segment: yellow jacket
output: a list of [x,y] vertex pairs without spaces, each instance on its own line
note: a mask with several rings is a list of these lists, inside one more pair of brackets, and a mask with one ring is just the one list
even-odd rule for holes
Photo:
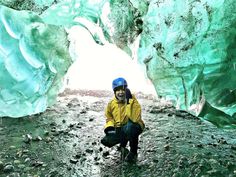
[[129,99],[129,104],[125,103],[119,103],[117,99],[115,98],[112,99],[108,104],[105,111],[106,121],[106,123],[105,128],[110,127],[120,127],[126,124],[130,118],[131,122],[138,123],[141,127],[143,130],[145,126],[143,121],[141,118],[141,107],[134,95],[132,93],[132,99]]

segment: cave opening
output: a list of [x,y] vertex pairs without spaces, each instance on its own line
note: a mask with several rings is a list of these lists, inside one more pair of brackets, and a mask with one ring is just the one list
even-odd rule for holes
[[70,52],[72,57],[75,61],[69,69],[65,77],[64,82],[64,88],[67,88],[75,90],[81,89],[92,90],[105,90],[112,91],[111,84],[113,79],[120,77],[124,77],[127,81],[130,89],[135,92],[142,92],[146,94],[156,94],[154,87],[151,82],[147,77],[145,73],[145,68],[123,51],[114,45],[107,42],[103,45],[100,45],[95,42],[87,30],[81,27],[76,26],[71,28],[68,32],[70,40]]

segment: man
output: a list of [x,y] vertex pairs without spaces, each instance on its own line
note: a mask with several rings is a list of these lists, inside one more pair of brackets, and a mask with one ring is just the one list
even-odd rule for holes
[[[135,162],[137,158],[138,140],[139,135],[141,134],[145,126],[143,121],[141,118],[141,107],[134,95],[130,91],[127,87],[128,86],[126,80],[123,78],[118,78],[112,81],[112,86],[115,97],[109,102],[105,110],[106,122],[104,131],[106,135],[101,141],[102,144],[108,147],[111,147],[119,143],[121,151],[121,158],[127,162]],[[129,140],[130,151],[125,148]]]

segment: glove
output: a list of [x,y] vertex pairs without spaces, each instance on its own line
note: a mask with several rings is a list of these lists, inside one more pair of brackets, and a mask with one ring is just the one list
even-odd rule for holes
[[115,128],[110,126],[111,127],[107,127],[104,131],[106,135],[116,134],[114,133],[116,133]]
[[129,104],[129,99],[132,99],[132,96],[131,92],[127,87],[125,91],[126,96],[127,104]]

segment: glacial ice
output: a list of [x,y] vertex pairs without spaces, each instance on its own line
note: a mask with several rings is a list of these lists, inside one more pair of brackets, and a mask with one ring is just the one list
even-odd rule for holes
[[[24,115],[36,113],[36,108],[32,111],[33,103],[30,99],[41,100],[43,94],[37,90],[48,90],[43,88],[54,88],[42,78],[55,76],[55,67],[50,67],[48,56],[41,57],[48,52],[48,48],[40,48],[41,44],[46,42],[63,48],[63,57],[65,64],[58,80],[62,77],[71,62],[66,46],[66,34],[60,26],[66,27],[76,25],[84,26],[99,44],[100,36],[81,21],[75,21],[77,17],[85,18],[102,29],[106,40],[115,44],[133,57],[137,53],[140,64],[146,65],[146,71],[148,76],[154,84],[157,94],[171,100],[178,109],[185,110],[220,127],[236,127],[236,79],[235,75],[236,53],[236,3],[232,0],[161,0],[123,0],[119,1],[113,0],[98,0],[94,1],[74,0],[61,0],[58,4],[53,4],[46,10],[42,12],[40,18],[32,13],[20,12],[10,12],[4,15],[5,7],[1,7],[1,37],[0,74],[5,76],[0,78],[1,96],[1,105],[5,106],[1,115],[14,116],[9,113],[13,109],[9,105],[21,107],[27,102]],[[44,26],[52,38],[57,35],[48,31],[59,30],[62,34],[55,38],[62,40],[59,45],[57,40],[44,41],[43,28]],[[45,72],[36,75],[40,80],[32,79],[33,75],[28,79],[30,72],[35,73],[40,70]],[[40,25],[40,38],[36,38],[32,33]],[[44,108],[49,105],[44,97]],[[16,13],[20,18],[13,18]],[[27,93],[21,95],[22,89]],[[29,19],[33,20],[33,24],[29,23]],[[42,65],[47,69],[41,70]],[[133,46],[138,42],[137,48]],[[25,63],[31,66],[26,67]],[[21,96],[25,94],[29,97]],[[18,84],[23,82],[25,85]]]
[[62,78],[72,62],[68,50],[67,34],[63,28],[57,26],[45,24],[40,17],[32,12],[24,11],[17,11],[0,5],[0,108],[0,117],[6,116],[11,117],[19,117],[39,113],[45,111],[47,107],[51,105],[55,102],[57,95],[62,83]]

